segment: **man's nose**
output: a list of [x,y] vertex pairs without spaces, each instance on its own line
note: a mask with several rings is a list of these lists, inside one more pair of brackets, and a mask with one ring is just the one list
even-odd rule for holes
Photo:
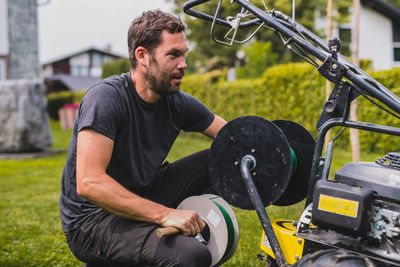
[[178,64],[177,68],[183,70],[187,68],[186,58],[184,57],[182,57]]

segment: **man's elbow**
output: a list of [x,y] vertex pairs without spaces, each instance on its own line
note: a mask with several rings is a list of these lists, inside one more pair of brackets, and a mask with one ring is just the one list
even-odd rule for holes
[[93,192],[94,183],[94,179],[89,177],[82,177],[78,179],[77,180],[77,194],[82,197],[87,198],[87,199],[90,198],[90,193]]

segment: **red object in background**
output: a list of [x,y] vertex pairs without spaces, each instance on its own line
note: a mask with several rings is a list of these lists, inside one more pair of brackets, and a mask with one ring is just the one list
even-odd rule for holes
[[59,109],[58,113],[61,126],[62,129],[72,129],[74,124],[75,119],[78,113],[79,107],[79,103],[75,103],[73,104],[65,104],[63,108]]

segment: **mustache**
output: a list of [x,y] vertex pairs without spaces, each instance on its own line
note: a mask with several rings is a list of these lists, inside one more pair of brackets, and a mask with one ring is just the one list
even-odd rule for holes
[[183,78],[185,74],[184,71],[185,70],[179,70],[178,72],[173,74],[172,77],[173,78],[179,79]]

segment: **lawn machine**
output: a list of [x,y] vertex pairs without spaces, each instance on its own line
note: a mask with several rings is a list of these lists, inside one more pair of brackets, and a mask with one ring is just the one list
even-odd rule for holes
[[[332,38],[327,43],[298,23],[293,18],[273,9],[269,10],[265,5],[256,5],[247,0],[232,0],[225,4],[238,5],[240,12],[233,16],[221,17],[222,1],[192,0],[183,5],[184,13],[208,21],[211,26],[211,36],[214,41],[226,45],[248,42],[260,29],[271,29],[279,35],[286,47],[317,68],[319,73],[334,84],[332,92],[322,108],[322,112],[317,123],[318,135],[316,139],[302,126],[292,121],[286,120],[271,121],[257,116],[243,116],[229,122],[218,134],[211,146],[209,160],[209,169],[214,187],[220,196],[233,206],[243,209],[256,210],[265,234],[261,238],[261,249],[265,252],[258,257],[265,261],[266,266],[333,266],[400,266],[400,153],[391,152],[372,162],[355,162],[345,164],[330,180],[329,175],[333,154],[333,146],[340,133],[327,144],[324,151],[326,132],[334,127],[351,128],[396,136],[400,136],[400,127],[349,120],[350,103],[361,95],[390,115],[400,119],[400,99],[340,53],[341,41],[337,38]],[[305,200],[304,212],[297,221],[285,220],[270,220],[265,209],[268,205],[288,206]],[[210,15],[202,11],[201,6],[215,2],[215,13]],[[237,40],[238,30],[253,29],[243,40]],[[226,27],[226,34],[220,38],[215,34],[217,27]]]

